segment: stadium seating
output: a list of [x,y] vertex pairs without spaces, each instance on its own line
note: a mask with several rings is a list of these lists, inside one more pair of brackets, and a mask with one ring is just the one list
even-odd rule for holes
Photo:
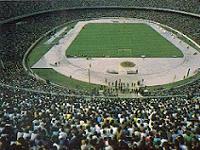
[[41,11],[56,9],[68,8],[73,7],[84,7],[105,6],[126,6],[147,7],[167,8],[171,9],[180,10],[197,13],[200,13],[200,9],[199,7],[200,3],[199,0],[191,0],[193,1],[185,0],[169,0],[165,1],[161,0],[122,0],[124,1],[118,0],[113,0],[105,1],[107,0],[102,1],[96,0],[75,0],[77,1],[69,0],[54,0],[46,1],[48,0],[39,1],[35,2],[37,1],[29,0],[31,1],[6,1],[0,2],[0,20],[8,19],[9,18]]
[[[30,149],[37,150],[55,150],[60,149],[64,150],[89,149],[108,149],[106,150],[118,149],[200,149],[200,114],[199,110],[200,104],[200,79],[189,84],[178,87],[165,90],[160,89],[155,91],[142,93],[149,98],[139,99],[135,98],[127,99],[99,97],[97,93],[88,93],[87,91],[73,90],[60,87],[37,80],[26,73],[22,65],[22,60],[25,53],[32,43],[49,30],[68,21],[79,19],[108,16],[136,17],[156,21],[172,27],[186,34],[200,44],[200,19],[196,17],[188,16],[180,14],[160,11],[127,9],[96,9],[72,10],[60,11],[28,17],[15,24],[13,23],[0,24],[0,120],[0,150],[26,150]],[[188,1],[182,0],[177,1],[173,0],[168,1],[158,0],[127,0],[121,1],[117,0],[103,1],[90,0],[84,1],[63,0],[55,1],[28,1],[0,2],[0,21],[14,17],[46,10],[58,9],[68,7],[118,6],[159,7],[199,13],[199,0]],[[69,96],[71,95],[80,95],[78,96]]]
[[117,99],[98,97],[90,98],[82,96],[80,97],[70,97],[46,94],[40,94],[33,92],[8,88],[2,88],[0,94],[0,149],[3,150],[12,149],[10,150],[18,149],[23,150],[34,149],[38,150],[43,149],[47,150],[52,149],[58,150],[97,149],[121,150],[136,149],[160,149],[164,148],[169,149],[181,149],[186,148],[195,150],[200,148],[200,144],[199,140],[200,132],[199,120],[200,116],[199,109],[199,99],[189,99],[184,97],[172,98],[158,98],[136,99]]

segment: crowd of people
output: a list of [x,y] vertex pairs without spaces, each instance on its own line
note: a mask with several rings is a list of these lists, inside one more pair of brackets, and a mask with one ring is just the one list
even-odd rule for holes
[[118,0],[105,0],[101,1],[97,0],[75,0],[77,1],[71,0],[43,0],[41,1],[29,0],[27,1],[0,1],[0,20],[4,20],[9,18],[32,13],[40,11],[56,9],[68,8],[73,7],[84,7],[105,6],[126,6],[147,7],[167,8],[171,9],[180,10],[197,13],[200,13],[200,4],[199,0],[169,0],[165,1],[161,0],[122,0],[124,1]]
[[[199,79],[187,85],[167,90],[158,90],[145,93],[150,98],[133,98],[129,99],[113,97],[98,96],[98,93],[90,93],[86,91],[74,90],[53,85],[36,79],[30,76],[25,71],[22,65],[22,60],[25,53],[32,43],[48,31],[57,26],[69,21],[79,19],[104,17],[106,16],[142,18],[162,23],[178,30],[187,35],[200,45],[200,19],[198,18],[167,12],[145,10],[97,9],[84,10],[73,10],[39,15],[28,18],[16,23],[1,24],[0,27],[0,115],[0,150],[26,150],[30,149],[35,150],[75,150],[79,149],[84,150],[94,149],[99,150],[158,149],[168,150],[169,149],[185,150],[190,149],[200,149],[200,81]],[[15,1],[15,11],[12,7],[11,2],[0,2],[5,9],[0,8],[1,20],[18,15],[49,9],[61,7],[56,1],[49,1],[47,6],[45,1],[33,2],[21,2]],[[187,10],[193,12],[197,12],[198,1],[173,1],[174,5],[168,8]],[[80,6],[109,5],[114,5],[114,0],[108,1],[90,1],[76,1],[67,0],[63,6],[71,6],[71,2],[76,6]],[[164,1],[151,1],[147,4],[143,1],[127,1],[127,5],[146,6],[168,7],[168,3],[162,6]],[[6,15],[1,11],[10,8]],[[33,4],[26,7],[27,3],[33,3]],[[173,95],[182,95],[177,97]],[[23,5],[24,9],[20,9]]]
[[195,150],[200,149],[200,99],[196,98],[191,99],[187,97],[163,98],[127,99],[99,97],[67,96],[43,94],[8,88],[1,88],[0,95],[0,149],[3,150],[50,150],[96,150],[120,150],[143,149],[161,149],[165,150],[170,149],[182,150],[193,149]]

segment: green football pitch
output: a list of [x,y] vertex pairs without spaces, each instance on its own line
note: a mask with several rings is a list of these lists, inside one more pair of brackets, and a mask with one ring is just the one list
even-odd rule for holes
[[167,40],[151,27],[145,24],[140,24],[134,23],[136,24],[126,23],[123,24],[119,23],[91,23],[84,26],[84,27],[73,42],[71,44],[67,50],[66,53],[67,56],[88,57],[141,57],[143,54],[147,57],[183,57],[182,52],[175,46]]

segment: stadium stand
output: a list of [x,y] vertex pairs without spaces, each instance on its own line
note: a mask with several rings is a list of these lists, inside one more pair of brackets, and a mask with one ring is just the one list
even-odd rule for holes
[[[149,98],[139,99],[135,98],[129,99],[99,97],[97,93],[92,93],[92,97],[87,91],[78,91],[59,87],[39,81],[32,77],[27,75],[22,65],[22,60],[25,53],[34,41],[52,28],[71,20],[108,16],[136,17],[156,21],[174,28],[184,33],[200,44],[200,18],[166,11],[108,8],[81,9],[58,11],[50,13],[43,13],[12,22],[8,22],[0,25],[0,106],[0,150],[26,150],[31,149],[36,150],[63,149],[61,150],[76,149],[106,149],[106,150],[119,149],[200,149],[200,126],[199,122],[200,118],[200,102],[198,97],[200,94],[200,79],[188,84],[180,87],[167,90],[158,90],[153,92],[143,93]],[[102,1],[86,0],[88,1],[77,0],[55,1],[25,1],[21,2],[17,1],[0,1],[0,20],[4,21],[10,18],[33,13],[46,10],[57,9],[68,7],[121,6],[154,7],[188,11],[188,12],[199,13],[199,0],[188,1],[182,0],[178,1],[170,0],[165,1],[159,0],[152,1],[148,0]],[[70,96],[68,94],[81,96]],[[177,97],[174,95],[183,95]]]
[[197,13],[200,13],[200,4],[199,0],[169,0],[165,1],[161,0],[122,0],[124,1],[118,0],[111,0],[107,1],[105,0],[101,1],[95,0],[75,0],[77,1],[69,0],[48,0],[36,1],[32,0],[28,1],[21,1],[15,0],[13,1],[6,1],[0,2],[1,3],[0,7],[0,11],[1,17],[0,15],[0,20],[8,19],[9,18],[41,11],[56,9],[60,9],[74,7],[80,7],[109,6],[126,6],[147,7],[167,8],[171,9],[180,10]]
[[0,112],[0,149],[4,150],[11,149],[18,149],[22,150],[33,149],[39,150],[40,149],[51,149],[74,150],[79,149],[83,150],[94,149],[120,150],[137,149],[200,149],[199,137],[200,135],[199,121],[200,117],[199,110],[199,99],[189,99],[184,97],[172,98],[158,98],[136,99],[115,99],[99,97],[90,98],[86,97],[69,97],[45,94],[40,94],[17,90],[13,90],[9,88],[2,88],[0,95],[0,101],[1,105]]

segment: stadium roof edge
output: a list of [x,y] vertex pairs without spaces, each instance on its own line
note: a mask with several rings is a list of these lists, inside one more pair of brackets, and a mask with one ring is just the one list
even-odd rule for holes
[[76,10],[93,9],[128,9],[145,10],[160,11],[167,12],[176,13],[184,15],[186,15],[194,17],[200,18],[200,14],[197,14],[189,12],[178,10],[168,9],[164,8],[148,7],[136,7],[128,6],[130,7],[118,6],[101,6],[97,7],[76,7],[66,8],[58,9],[46,10],[33,13],[19,16],[11,18],[6,20],[0,21],[0,25],[6,24],[9,23],[16,22],[29,17],[38,15],[43,14],[56,12],[63,11],[72,10]]

